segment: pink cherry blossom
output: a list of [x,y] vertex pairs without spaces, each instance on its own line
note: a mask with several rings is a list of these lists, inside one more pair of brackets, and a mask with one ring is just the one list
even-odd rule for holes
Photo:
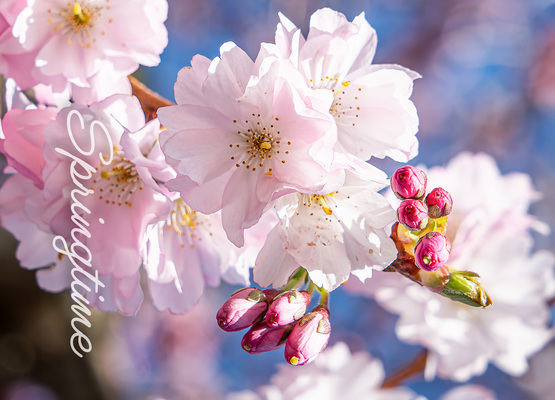
[[406,162],[417,154],[418,143],[415,135],[418,129],[418,117],[413,103],[409,100],[412,90],[413,80],[419,77],[417,73],[397,65],[371,65],[376,48],[377,40],[375,31],[367,22],[363,13],[350,22],[340,13],[327,8],[315,11],[310,20],[310,28],[306,41],[302,36],[300,30],[281,13],[276,33],[276,49],[269,45],[265,45],[265,50],[290,60],[299,70],[308,84],[315,89],[323,89],[334,94],[334,101],[329,111],[335,118],[338,128],[338,149],[355,155],[365,161],[373,157],[390,157],[398,161]]
[[[74,228],[71,217],[76,213],[70,206],[77,199],[83,206],[76,207],[88,223],[87,230],[92,239],[84,232],[77,238],[94,255],[96,267],[101,274],[113,274],[117,279],[136,274],[142,262],[142,250],[147,226],[164,218],[171,207],[171,201],[163,194],[144,183],[135,166],[126,156],[120,144],[120,139],[126,130],[137,131],[144,127],[144,115],[136,97],[117,95],[87,107],[76,104],[59,112],[56,120],[45,128],[46,144],[44,153],[46,162],[43,175],[45,183],[44,196],[50,208],[44,217],[56,234],[69,238]],[[72,171],[76,171],[86,183],[85,190],[81,187],[81,195],[77,198],[79,186],[72,177]],[[155,132],[151,131],[150,143],[143,142],[142,152],[148,154],[156,140]]]
[[161,144],[168,163],[176,169],[178,177],[166,184],[170,189],[179,191],[187,204],[197,211],[209,214],[221,209],[224,228],[230,240],[239,247],[244,244],[243,231],[257,222],[270,201],[294,190],[317,193],[330,183],[328,177],[333,159],[333,148],[336,138],[335,124],[328,111],[332,100],[331,94],[310,90],[289,63],[268,57],[256,64],[240,49],[230,42],[221,47],[221,57],[210,62],[202,57],[193,58],[192,67],[181,70],[176,83],[176,106],[164,107],[158,110],[160,121],[168,129],[161,134]]
[[29,0],[26,8],[21,11],[13,27],[13,36],[18,39],[19,48],[12,43],[0,49],[7,61],[8,76],[13,76],[24,90],[40,83],[52,86],[56,92],[63,91],[69,83],[78,90],[73,93],[76,100],[88,103],[102,99],[119,91],[130,94],[130,85],[126,77],[136,70],[139,65],[154,66],[160,62],[159,55],[167,44],[167,32],[163,24],[167,16],[167,2],[163,0],[132,0],[124,2],[111,2],[107,0],[84,0],[68,2],[64,0]]
[[347,173],[344,187],[325,195],[299,194],[291,194],[284,196],[276,201],[275,206],[281,220],[270,233],[266,242],[259,254],[254,271],[254,280],[262,286],[273,285],[277,287],[284,285],[290,275],[300,265],[308,271],[310,278],[316,285],[329,291],[333,290],[348,279],[351,272],[363,281],[371,276],[373,269],[384,269],[397,257],[397,251],[385,227],[395,221],[395,213],[386,199],[376,192],[387,185],[384,173],[369,166],[364,174]]
[[174,313],[183,313],[190,310],[199,300],[207,286],[218,286],[221,279],[231,284],[249,285],[249,271],[254,265],[256,257],[266,238],[268,232],[275,224],[275,215],[266,212],[258,224],[245,231],[245,246],[239,249],[228,240],[221,222],[221,212],[208,215],[194,211],[180,198],[176,198],[172,209],[164,221],[150,227],[148,231],[148,240],[145,250],[145,268],[148,274],[150,294],[156,307],[161,310],[168,309]]

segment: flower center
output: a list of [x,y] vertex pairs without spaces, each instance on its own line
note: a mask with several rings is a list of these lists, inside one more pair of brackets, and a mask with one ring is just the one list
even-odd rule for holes
[[142,182],[137,172],[135,165],[124,157],[122,153],[114,146],[114,157],[111,165],[100,167],[100,179],[93,179],[93,190],[99,194],[99,199],[104,201],[107,204],[122,206],[124,204],[130,207],[133,205],[132,201],[132,197],[136,190],[143,190]]
[[[291,140],[282,143],[281,132],[274,123],[270,124],[266,124],[261,118],[260,114],[252,114],[253,118],[243,121],[234,120],[234,124],[239,124],[245,129],[240,129],[236,132],[239,137],[239,143],[230,143],[228,147],[238,149],[237,153],[230,158],[236,162],[236,168],[244,166],[247,169],[253,171],[262,170],[267,175],[272,175],[273,168],[269,166],[277,163],[286,164],[286,157],[290,154],[289,150],[282,151],[282,144],[286,146],[292,146]],[[279,119],[277,117],[273,119],[278,123]]]
[[[316,195],[302,194],[302,205],[307,207],[311,207],[315,206],[317,207],[321,207],[323,212],[328,216],[333,214],[332,210],[330,206],[334,206],[332,198],[338,192],[334,192],[324,195]],[[330,205],[327,203],[330,202]]]
[[212,225],[209,217],[203,214],[196,212],[187,205],[181,197],[174,201],[174,208],[169,214],[165,223],[165,227],[168,233],[173,232],[177,235],[177,238],[180,248],[194,248],[196,243],[201,242],[206,234],[206,230],[208,230],[208,235],[213,237],[213,233],[210,232]]
[[83,10],[79,2],[75,2],[73,9],[74,16],[73,18],[73,22],[74,26],[81,26],[86,25],[89,21],[91,16],[88,10]]
[[196,228],[195,222],[197,218],[197,213],[190,208],[183,200],[184,199],[180,198],[174,201],[175,206],[168,216],[166,220],[166,226],[168,230],[172,229],[179,235],[185,234],[184,229],[187,225],[191,230]]
[[[110,9],[109,0],[106,0],[107,5],[104,7],[90,4],[87,0],[83,1],[68,2],[66,6],[61,8],[57,11],[50,9],[47,10],[48,16],[48,22],[53,25],[53,30],[63,35],[68,37],[66,44],[69,46],[75,41],[81,46],[87,48],[91,48],[92,44],[96,42],[96,38],[92,37],[91,33],[101,14],[101,8]],[[104,30],[99,33],[104,36]],[[112,23],[111,17],[107,22]]]

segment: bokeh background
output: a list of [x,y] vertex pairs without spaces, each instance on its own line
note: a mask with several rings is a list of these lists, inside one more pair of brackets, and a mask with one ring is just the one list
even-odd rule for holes
[[[197,52],[211,58],[218,56],[220,44],[232,40],[255,58],[260,42],[272,42],[280,11],[307,33],[309,15],[325,5],[345,14],[351,20],[362,11],[379,36],[375,63],[397,63],[418,71],[423,77],[415,82],[413,97],[420,116],[420,153],[410,164],[441,165],[463,150],[489,153],[496,159],[502,172],[520,171],[530,174],[541,198],[530,210],[537,218],[555,228],[555,176],[555,1],[551,0],[232,0],[171,0],[168,22],[169,42],[158,67],[141,69],[136,75],[150,87],[173,102],[173,86],[178,70],[187,65]],[[70,300],[68,294],[50,294],[38,290],[32,272],[20,269],[14,257],[16,243],[8,233],[0,231],[0,399],[18,400],[113,399],[222,399],[228,393],[267,384],[277,365],[284,362],[282,352],[250,356],[240,348],[241,334],[226,334],[215,326],[215,310],[236,287],[225,285],[208,291],[196,309],[181,317],[155,311],[146,299],[138,315],[132,318],[95,312],[90,335],[95,347],[89,356],[81,360],[70,351]],[[411,361],[423,349],[397,341],[394,334],[395,318],[370,300],[334,291],[331,306],[333,332],[331,342],[347,341],[352,350],[365,350],[382,360],[389,374]],[[555,383],[545,372],[555,370],[555,343],[551,344],[533,359],[531,371],[523,378],[512,378],[491,366],[484,375],[471,381],[491,388],[499,399],[550,399],[547,394],[533,394],[528,389],[543,386],[544,393],[555,393]],[[457,384],[447,381],[424,382],[418,374],[405,382],[410,388],[432,400]],[[555,235],[535,235],[537,249],[555,249]],[[399,165],[391,161],[374,161],[390,175]]]

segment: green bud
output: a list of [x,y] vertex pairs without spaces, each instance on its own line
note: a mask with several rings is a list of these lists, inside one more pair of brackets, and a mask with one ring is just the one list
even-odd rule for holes
[[492,303],[492,301],[485,290],[480,284],[479,279],[479,275],[473,272],[467,271],[460,271],[452,269],[451,271],[450,278],[446,284],[444,289],[440,294],[452,300],[460,302],[475,307],[479,307],[488,308]]

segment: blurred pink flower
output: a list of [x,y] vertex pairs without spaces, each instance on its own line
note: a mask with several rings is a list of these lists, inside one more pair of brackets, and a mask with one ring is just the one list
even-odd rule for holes
[[466,385],[458,386],[452,389],[451,389],[441,396],[439,400],[496,400],[497,398],[494,392],[487,388],[483,386],[475,384],[468,384]]
[[209,214],[221,209],[223,225],[229,239],[238,247],[244,244],[243,231],[256,223],[271,200],[296,190],[318,194],[326,183],[331,186],[328,177],[333,159],[333,149],[336,139],[336,127],[328,111],[332,101],[331,93],[311,91],[291,65],[268,56],[256,64],[240,49],[230,42],[221,46],[221,57],[211,61],[200,56],[193,58],[192,67],[180,70],[175,91],[177,105],[158,109],[159,120],[168,129],[161,134],[162,149],[168,161],[177,171],[178,177],[166,185],[171,189],[179,191],[187,204],[194,210]]
[[399,387],[384,389],[380,388],[386,376],[382,363],[365,352],[351,353],[347,344],[339,342],[325,350],[314,362],[301,368],[294,368],[288,365],[278,365],[278,371],[271,379],[270,383],[259,388],[256,393],[247,391],[232,393],[227,396],[225,400],[258,400],[262,399],[283,400],[293,400],[314,399],[325,400],[348,399],[363,399],[384,400],[388,399],[403,400],[425,400],[406,387]]
[[338,149],[355,155],[365,161],[373,157],[390,157],[397,161],[405,162],[417,155],[418,142],[415,136],[419,123],[415,106],[409,99],[412,92],[413,80],[421,76],[415,72],[397,65],[371,65],[377,42],[376,33],[366,20],[363,12],[350,23],[341,13],[325,8],[315,11],[310,20],[310,30],[305,41],[300,30],[281,13],[276,33],[276,49],[271,45],[264,45],[265,50],[270,53],[277,53],[290,60],[301,73],[309,86],[315,89],[323,89],[334,94],[334,100],[329,111],[335,118],[338,128]]
[[0,141],[0,149],[6,157],[8,164],[15,169],[21,174],[32,181],[41,190],[43,186],[42,171],[45,163],[42,155],[44,144],[44,128],[50,121],[54,120],[58,112],[56,108],[48,107],[50,108],[40,109],[22,110],[14,108],[7,112],[2,119],[2,128],[6,139]]
[[434,167],[427,172],[430,185],[443,187],[451,193],[455,206],[448,220],[447,235],[453,245],[448,264],[463,271],[467,269],[479,274],[483,286],[493,300],[493,305],[487,309],[473,308],[437,295],[397,274],[389,273],[377,273],[364,286],[353,282],[348,286],[351,290],[373,296],[385,309],[400,315],[396,328],[397,336],[407,342],[421,344],[429,350],[426,372],[427,379],[437,375],[442,378],[463,381],[484,373],[490,361],[507,374],[515,376],[524,374],[528,368],[527,359],[543,347],[553,336],[553,331],[549,328],[550,314],[547,302],[555,294],[554,257],[551,252],[543,251],[532,252],[533,244],[530,228],[545,228],[528,213],[528,207],[537,196],[527,175],[520,173],[501,175],[493,159],[485,154],[461,153],[445,167]]

